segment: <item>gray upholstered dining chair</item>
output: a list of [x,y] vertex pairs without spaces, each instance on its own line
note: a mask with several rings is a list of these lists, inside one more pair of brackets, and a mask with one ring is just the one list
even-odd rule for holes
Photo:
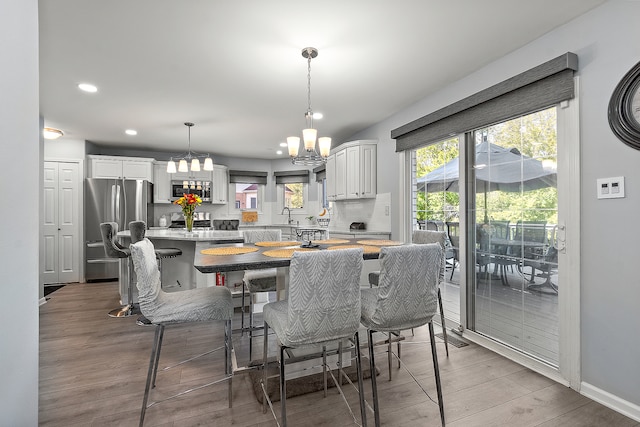
[[294,252],[291,260],[288,299],[266,304],[263,310],[264,319],[263,384],[263,412],[266,412],[267,400],[271,408],[271,403],[267,391],[268,371],[267,367],[268,351],[268,329],[272,327],[277,338],[279,348],[281,416],[283,426],[287,426],[286,403],[286,381],[285,364],[299,360],[288,350],[308,346],[322,346],[323,366],[325,393],[327,385],[327,344],[338,341],[338,355],[339,381],[331,374],[335,384],[343,395],[340,385],[343,377],[342,366],[342,340],[353,339],[356,356],[356,363],[362,425],[366,426],[366,414],[358,332],[360,316],[360,293],[359,284],[363,258],[363,249],[352,249],[299,252]]
[[[431,318],[437,313],[437,292],[444,261],[443,250],[440,244],[413,244],[404,246],[386,247],[381,248],[380,259],[381,266],[378,287],[361,290],[362,300],[361,321],[368,331],[368,342],[371,373],[375,372],[375,362],[373,332],[392,332],[414,328],[428,324],[441,422],[444,427],[445,422],[443,402],[434,331]],[[380,412],[376,379],[376,375],[371,375],[376,426],[380,426]]]
[[[243,335],[246,330],[249,334],[249,358],[252,359],[253,333],[256,330],[261,330],[263,326],[257,327],[254,326],[253,314],[254,308],[253,303],[254,293],[271,292],[276,291],[277,272],[277,268],[267,268],[269,269],[245,270],[243,278],[242,306],[241,329]],[[254,243],[266,241],[281,241],[281,229],[257,229],[255,230],[242,230],[244,243]],[[245,329],[245,295],[249,293],[249,326]]]
[[[148,237],[140,241],[130,245],[131,256],[136,274],[140,308],[143,315],[156,327],[154,340],[151,352],[139,424],[143,426],[146,411],[151,405],[224,381],[228,381],[228,397],[229,407],[232,407],[232,382],[233,372],[231,360],[233,351],[231,322],[233,313],[233,305],[231,293],[228,288],[219,286],[200,288],[169,293],[164,292],[161,288],[160,272],[157,265],[154,247]],[[221,321],[225,322],[224,333],[224,345],[211,351],[225,348],[225,377],[163,399],[157,402],[148,403],[151,388],[155,388],[155,383],[165,327],[174,324],[202,321]],[[192,360],[200,356],[196,356],[187,360]]]
[[137,305],[133,301],[133,291],[132,268],[130,256],[130,250],[119,243],[116,238],[118,231],[118,224],[115,222],[106,222],[100,224],[100,229],[106,256],[112,258],[127,259],[126,277],[120,279],[127,284],[127,290],[128,304],[112,310],[107,314],[111,317],[126,317],[140,313]]

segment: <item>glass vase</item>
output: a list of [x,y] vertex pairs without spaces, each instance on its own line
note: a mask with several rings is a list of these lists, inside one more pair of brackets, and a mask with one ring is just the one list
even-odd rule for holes
[[184,214],[186,228],[188,232],[192,232],[193,228],[193,214]]

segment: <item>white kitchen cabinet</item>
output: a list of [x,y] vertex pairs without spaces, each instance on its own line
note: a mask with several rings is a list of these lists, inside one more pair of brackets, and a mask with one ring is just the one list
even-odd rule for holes
[[227,194],[229,185],[228,172],[228,167],[221,165],[213,165],[214,168],[212,172],[213,180],[212,178],[211,197],[211,204],[226,204],[228,200]]
[[326,170],[328,195],[330,200],[344,200],[366,198],[375,198],[377,190],[377,148],[376,141],[364,140],[346,143],[340,146],[338,150],[328,158]]
[[327,159],[325,170],[326,172],[326,188],[327,200],[332,201],[336,201],[336,181],[335,177],[336,173],[336,164],[335,155],[330,155]]
[[212,181],[212,171],[206,171],[202,170],[194,172],[193,171],[185,172],[177,172],[169,175],[171,180],[175,180],[182,181],[186,180],[191,181]]
[[89,155],[88,170],[88,178],[95,178],[128,179],[139,179],[146,180],[153,182],[154,178],[153,173],[153,165],[154,159],[142,158],[111,156]]
[[154,190],[154,203],[163,203],[167,204],[171,203],[171,188],[170,184],[171,180],[171,175],[167,171],[167,161],[156,161],[153,166],[154,184],[153,188]]

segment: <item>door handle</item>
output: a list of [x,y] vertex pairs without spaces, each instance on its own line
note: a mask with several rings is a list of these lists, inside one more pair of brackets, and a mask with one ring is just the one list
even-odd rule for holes
[[563,224],[557,224],[556,238],[554,242],[554,247],[560,252],[564,253],[566,249],[566,226]]

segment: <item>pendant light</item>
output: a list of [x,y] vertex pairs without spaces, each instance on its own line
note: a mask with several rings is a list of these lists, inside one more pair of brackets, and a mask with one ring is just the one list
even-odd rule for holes
[[302,132],[303,136],[304,152],[299,156],[300,141],[300,137],[295,136],[291,136],[287,138],[288,151],[293,164],[312,166],[324,164],[330,152],[331,146],[331,138],[327,137],[322,137],[318,138],[318,146],[320,154],[316,152],[316,146],[317,131],[313,126],[313,112],[311,106],[311,59],[317,57],[318,53],[318,49],[311,47],[307,47],[302,50],[302,56],[307,59],[308,67],[307,79],[308,81],[308,108],[305,114],[305,118],[307,126]]
[[213,162],[209,154],[200,154],[194,151],[191,151],[190,132],[195,123],[185,122],[184,124],[188,129],[188,152],[184,155],[178,156],[179,160],[177,169],[173,156],[167,164],[167,173],[186,172],[196,172],[201,170],[199,157],[205,157],[204,161],[203,170],[208,171],[213,171]]

